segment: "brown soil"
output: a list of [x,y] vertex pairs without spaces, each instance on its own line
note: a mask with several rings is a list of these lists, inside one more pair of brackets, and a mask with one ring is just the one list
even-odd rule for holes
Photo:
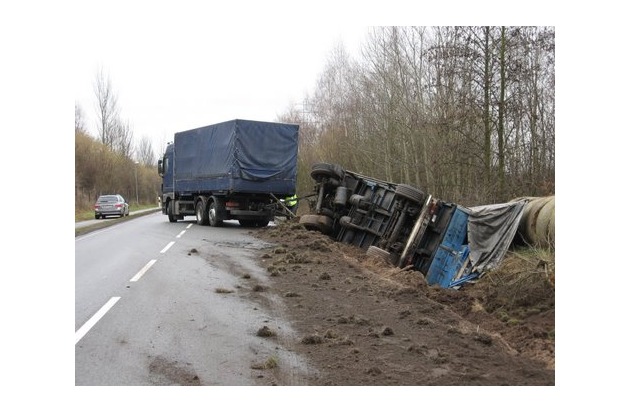
[[274,244],[274,248],[261,253],[261,263],[268,269],[271,285],[266,293],[276,293],[284,303],[288,317],[298,335],[290,349],[304,356],[317,372],[307,378],[306,385],[511,385],[555,385],[555,291],[553,281],[553,262],[522,258],[521,254],[509,253],[500,269],[458,290],[429,287],[420,272],[395,268],[366,256],[363,250],[337,242],[318,232],[308,231],[298,224],[289,222],[251,232],[256,236]]

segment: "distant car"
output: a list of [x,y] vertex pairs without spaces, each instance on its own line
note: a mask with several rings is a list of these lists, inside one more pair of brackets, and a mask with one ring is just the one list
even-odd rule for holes
[[101,195],[98,199],[94,207],[95,213],[95,219],[105,218],[108,216],[116,216],[123,217],[129,215],[129,205],[121,195],[115,194],[117,195]]

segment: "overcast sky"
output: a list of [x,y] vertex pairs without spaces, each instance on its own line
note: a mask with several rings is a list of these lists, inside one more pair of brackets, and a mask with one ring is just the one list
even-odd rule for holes
[[[266,121],[274,121],[293,106],[300,106],[305,96],[313,91],[317,81],[335,47],[342,44],[352,56],[358,57],[360,45],[365,42],[370,24],[420,24],[426,20],[430,25],[451,24],[461,19],[466,12],[457,0],[437,6],[417,1],[338,1],[322,0],[315,2],[273,0],[265,1],[242,0],[238,2],[203,1],[199,2],[132,2],[108,1],[105,8],[101,2],[77,2],[72,9],[77,17],[73,21],[72,48],[74,101],[81,107],[87,129],[96,136],[97,111],[95,107],[94,84],[99,68],[110,78],[112,89],[117,96],[122,119],[128,121],[136,139],[149,137],[158,156],[176,132],[237,118]],[[493,7],[486,12],[490,16],[498,11]]]
[[307,93],[312,92],[328,58],[336,46],[342,44],[351,53],[356,54],[369,29],[366,25],[324,23],[317,18],[311,23],[271,14],[243,17],[233,10],[206,6],[193,11],[183,8],[158,8],[150,10],[130,7],[122,14],[105,10],[96,19],[80,24],[81,37],[77,38],[79,54],[75,55],[73,82],[75,101],[82,108],[87,129],[95,136],[97,114],[94,84],[99,68],[110,78],[112,89],[117,96],[122,119],[129,121],[136,138],[150,137],[157,155],[176,132],[237,118],[266,121],[273,121],[292,106],[300,105]]

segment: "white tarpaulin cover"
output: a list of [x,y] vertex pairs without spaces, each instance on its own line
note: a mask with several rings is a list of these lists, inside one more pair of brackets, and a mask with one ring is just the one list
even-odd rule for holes
[[472,207],[468,220],[468,239],[470,250],[470,257],[472,265],[472,271],[481,274],[496,267],[501,263],[517,232],[524,208],[528,201],[526,199],[512,202]]

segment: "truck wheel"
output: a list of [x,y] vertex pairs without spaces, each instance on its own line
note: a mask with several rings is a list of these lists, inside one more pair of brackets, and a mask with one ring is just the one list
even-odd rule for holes
[[334,211],[330,209],[326,208],[322,208],[320,212],[321,215],[331,217],[329,218],[334,218]]
[[205,198],[200,198],[197,202],[195,208],[196,216],[196,220],[198,225],[208,225],[209,223],[209,217],[208,213],[206,209],[207,202]]
[[300,217],[300,219],[299,223],[303,225],[307,230],[315,230],[319,231],[320,230],[319,221],[319,217],[321,216],[317,215],[310,214],[308,215],[304,215]]
[[176,222],[177,220],[177,219],[173,212],[172,201],[169,201],[167,204],[167,213],[169,221],[170,222]]
[[256,220],[256,227],[264,227],[268,226],[268,225],[270,221],[268,218],[263,218]]
[[381,259],[387,263],[391,263],[390,257],[390,253],[383,249],[379,248],[375,246],[371,246],[367,249],[366,254],[368,256],[374,257],[380,259]]
[[404,198],[416,203],[420,204],[424,201],[425,194],[421,191],[412,186],[403,184],[399,184],[396,188],[395,193],[397,195]]
[[318,219],[319,227],[320,232],[327,235],[331,234],[333,230],[333,220],[332,218],[328,216],[320,215]]
[[336,179],[342,181],[345,173],[342,167],[338,165],[334,164],[322,163],[317,163],[312,166],[311,175],[312,178],[317,181],[323,177],[327,177]]
[[223,222],[223,220],[218,217],[217,202],[212,199],[211,198],[208,213],[209,222],[210,226],[214,227],[218,227],[222,226]]

